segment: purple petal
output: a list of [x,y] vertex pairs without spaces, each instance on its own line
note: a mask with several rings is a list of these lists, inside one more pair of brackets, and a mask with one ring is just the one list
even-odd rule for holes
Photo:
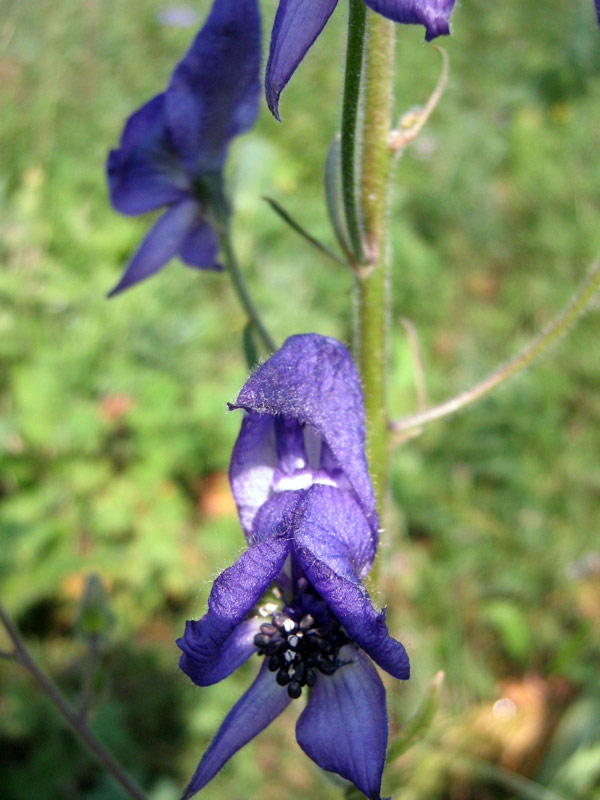
[[600,22],[600,0],[595,0],[595,5],[596,13],[598,20],[599,24]]
[[266,499],[277,463],[275,441],[271,417],[281,415],[292,418],[315,429],[326,445],[323,454],[342,471],[357,498],[374,534],[378,531],[378,521],[365,453],[364,407],[359,377],[348,350],[338,341],[315,334],[306,334],[289,337],[280,350],[254,372],[245,384],[232,408],[242,408],[254,413],[245,418],[232,458],[230,476],[233,491],[245,529],[251,528],[252,512]]
[[347,645],[341,652],[341,658],[352,659],[352,663],[342,666],[331,676],[319,676],[308,703],[297,722],[296,735],[298,743],[305,753],[323,769],[333,772],[350,781],[370,799],[379,800],[387,743],[387,720],[385,690],[377,672],[365,654]]
[[196,621],[187,620],[184,636],[176,641],[182,652],[180,659],[180,668],[198,685],[207,686],[221,681],[243,664],[256,650],[254,643],[254,637],[259,631],[260,625],[263,620],[259,617],[252,617],[238,624],[229,635],[225,642],[213,658],[205,662],[198,659],[197,652],[197,640],[203,636],[202,631],[204,620]]
[[186,196],[189,185],[189,180],[176,154],[166,128],[164,94],[160,94],[144,105],[130,117],[123,131],[119,149],[112,150],[109,154],[107,165],[108,181],[112,204],[121,213],[131,215],[142,214],[168,204],[175,203]]
[[221,664],[222,649],[241,623],[275,579],[281,570],[291,547],[287,533],[281,533],[248,549],[235,564],[224,571],[214,582],[208,602],[208,612],[197,622],[188,623],[184,636],[176,642],[183,652],[179,666],[197,685],[209,685],[234,669],[238,662],[229,668],[238,656],[237,646],[233,646],[233,656],[230,664]]
[[287,706],[291,701],[285,688],[278,685],[272,672],[268,672],[266,661],[253,684],[232,709],[227,716],[203,757],[181,800],[187,800],[203,788],[218,772],[231,756],[269,725]]
[[200,220],[187,234],[179,250],[179,256],[184,263],[189,266],[202,269],[221,270],[222,266],[216,262],[219,249],[218,237],[212,227],[205,220]]
[[375,11],[396,22],[406,24],[423,24],[426,29],[426,40],[430,41],[438,36],[449,34],[449,19],[454,6],[455,0],[365,0],[366,4]]
[[259,75],[261,51],[260,18],[257,0],[216,0],[206,23],[197,36],[188,52],[175,70],[165,96],[167,120],[177,150],[190,173],[219,172],[223,165],[231,138],[246,131],[253,125],[259,110]]
[[195,201],[187,200],[173,205],[163,214],[152,228],[133,257],[120,281],[109,293],[109,298],[156,273],[173,257],[177,254],[190,228],[195,225],[198,218],[198,207]]
[[254,544],[285,532],[291,532],[294,523],[296,511],[299,502],[303,496],[303,492],[293,491],[286,491],[275,495],[263,504],[254,519],[250,543]]
[[325,485],[315,485],[307,491],[297,512],[294,538],[297,545],[310,551],[314,557],[328,566],[338,575],[356,583],[367,574],[373,562],[376,550],[375,538],[361,510],[353,496],[349,492]]
[[280,0],[274,23],[266,72],[265,83],[267,103],[276,119],[280,120],[278,108],[280,94],[308,50],[321,32],[337,4],[337,0]]
[[[352,566],[350,561],[343,570],[337,562],[333,568],[315,553],[318,549],[313,536],[299,532],[296,535],[296,545],[295,552],[309,582],[327,603],[333,613],[345,629],[348,636],[370,655],[373,660],[394,677],[405,680],[410,676],[409,660],[403,645],[389,635],[385,619],[385,612],[377,612],[371,603],[368,593],[356,576],[353,580],[350,576]],[[342,561],[342,553],[338,552],[338,560]]]

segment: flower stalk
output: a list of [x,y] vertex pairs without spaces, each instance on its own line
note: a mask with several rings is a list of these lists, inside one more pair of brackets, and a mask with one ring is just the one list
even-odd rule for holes
[[359,215],[356,180],[356,157],[357,129],[366,20],[366,7],[363,0],[350,0],[349,11],[348,32],[341,129],[341,170],[342,198],[347,231],[353,260],[359,265],[364,259]]
[[267,330],[251,297],[239,265],[231,239],[230,224],[228,218],[224,217],[220,221],[218,232],[223,259],[226,270],[231,280],[234,291],[242,307],[246,313],[248,320],[252,324],[267,350],[271,353],[275,352],[277,346]]
[[388,303],[387,299],[386,226],[388,183],[391,159],[388,143],[391,126],[393,102],[394,52],[394,23],[369,10],[367,14],[367,30],[364,59],[364,109],[362,135],[362,161],[360,179],[360,195],[363,229],[363,247],[367,263],[357,271],[357,353],[365,400],[367,427],[367,450],[378,506],[381,514],[387,484],[388,460],[388,436],[386,404],[387,332]]
[[565,334],[589,308],[600,289],[600,261],[597,261],[570,302],[546,328],[517,355],[475,385],[444,402],[421,411],[416,414],[391,422],[392,443],[397,446],[421,432],[424,426],[434,421],[454,414],[480,400],[506,381],[519,374],[532,364]]

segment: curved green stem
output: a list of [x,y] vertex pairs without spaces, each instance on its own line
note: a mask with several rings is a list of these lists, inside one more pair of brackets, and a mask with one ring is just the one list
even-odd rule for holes
[[363,247],[368,263],[357,271],[357,344],[359,368],[363,385],[367,423],[367,449],[379,510],[382,511],[387,484],[388,462],[388,434],[386,404],[387,338],[387,275],[385,234],[389,176],[391,157],[388,145],[393,106],[394,48],[394,24],[380,15],[368,10],[365,64],[364,116],[362,138],[362,159],[360,189],[363,229]]
[[250,321],[254,326],[265,346],[270,352],[275,352],[277,346],[264,325],[248,291],[245,281],[240,269],[231,240],[230,229],[228,221],[223,221],[219,227],[220,243],[226,269],[230,277],[236,294]]
[[395,444],[399,444],[411,437],[410,433],[433,421],[449,416],[472,404],[488,394],[502,383],[521,372],[529,366],[561,337],[585,312],[600,289],[600,260],[594,265],[578,291],[561,313],[528,345],[515,357],[473,386],[448,400],[414,415],[390,423],[390,428],[395,434]]
[[32,657],[19,632],[0,602],[0,620],[12,642],[15,649],[13,657],[26,668],[48,697],[62,716],[80,738],[84,741],[100,763],[113,777],[129,796],[137,800],[149,800],[146,796],[111,754],[95,736],[84,720],[74,710],[51,679]]
[[341,161],[342,195],[346,226],[353,258],[361,264],[364,260],[357,201],[356,172],[356,133],[363,58],[366,16],[366,6],[363,0],[350,0],[344,88],[341,127]]

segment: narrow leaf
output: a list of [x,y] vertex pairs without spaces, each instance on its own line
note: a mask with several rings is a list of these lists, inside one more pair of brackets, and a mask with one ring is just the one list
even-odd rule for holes
[[337,263],[346,266],[346,262],[337,254],[313,236],[288,213],[279,202],[272,198],[268,197],[263,198],[284,222],[316,249]]

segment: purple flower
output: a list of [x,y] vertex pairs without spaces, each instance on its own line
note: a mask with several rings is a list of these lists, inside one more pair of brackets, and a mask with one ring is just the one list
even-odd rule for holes
[[[274,116],[279,119],[278,107],[280,94],[308,50],[321,32],[336,6],[339,0],[280,0],[272,33],[265,83],[267,102]],[[449,33],[449,20],[455,0],[365,0],[366,4],[375,11],[395,22],[406,24],[420,24],[425,26],[427,41]]]
[[203,269],[220,269],[217,260],[219,244],[213,223],[226,209],[222,185],[222,172],[231,139],[249,129],[255,121],[259,107],[259,73],[261,52],[260,19],[257,0],[215,0],[211,13],[186,55],[176,68],[166,91],[154,97],[131,116],[125,125],[119,148],[110,152],[107,167],[111,202],[123,214],[138,215],[166,206],[166,210],[150,231],[133,257],[120,281],[110,294],[115,294],[154,274],[176,255],[188,266]]
[[[389,635],[384,614],[374,608],[362,581],[371,567],[377,546],[377,518],[364,455],[364,413],[358,377],[347,350],[337,341],[314,335],[294,336],[246,382],[234,406],[248,409],[232,459],[231,482],[250,548],[216,579],[208,602],[208,611],[200,621],[189,621],[178,644],[182,651],[180,667],[197,685],[206,686],[222,680],[255,653],[264,658],[256,680],[229,713],[201,761],[185,793],[187,799],[206,785],[237,750],[253,738],[307,689],[309,700],[296,725],[298,745],[320,766],[347,779],[373,800],[379,800],[387,742],[387,719],[384,687],[371,659],[397,679],[409,678],[409,662],[404,646]],[[272,602],[264,596],[272,588]]]

